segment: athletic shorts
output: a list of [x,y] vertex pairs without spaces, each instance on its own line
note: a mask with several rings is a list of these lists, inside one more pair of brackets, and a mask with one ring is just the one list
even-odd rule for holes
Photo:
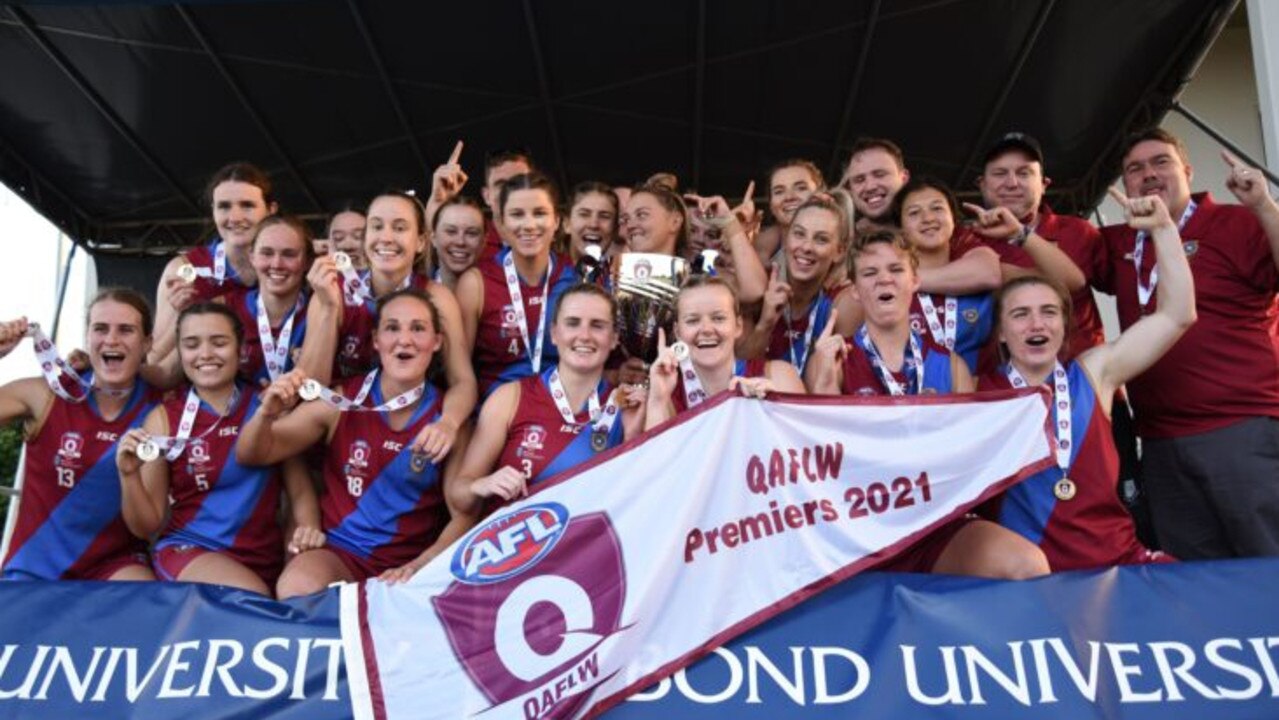
[[952,521],[936,529],[895,556],[869,569],[876,571],[908,573],[930,573],[943,552],[958,532],[970,522],[977,520],[976,516],[969,514]]

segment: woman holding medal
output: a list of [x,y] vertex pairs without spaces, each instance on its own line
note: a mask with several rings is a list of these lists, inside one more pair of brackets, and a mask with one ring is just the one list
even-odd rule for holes
[[[178,318],[179,353],[190,388],[149,413],[142,427],[130,430],[120,438],[116,459],[122,493],[122,514],[129,529],[139,538],[158,537],[153,546],[153,566],[158,579],[227,585],[269,596],[282,564],[283,542],[277,518],[282,487],[276,467],[248,467],[235,460],[234,449],[241,426],[258,410],[259,402],[251,387],[236,381],[243,329],[233,312],[221,303],[198,303],[185,309]],[[318,506],[305,473],[286,483],[293,519],[299,536],[319,528]]]
[[[865,311],[865,321],[851,344],[834,332],[835,320],[829,320],[813,350],[805,378],[813,394],[878,396],[904,396],[934,393],[971,392],[972,381],[962,360],[942,349],[928,347],[909,326],[909,307],[919,285],[913,248],[897,233],[879,230],[862,238],[852,251],[853,291]],[[904,572],[929,572],[1015,579],[1045,574],[1050,570],[1042,552],[1026,540],[992,522],[963,517],[941,527],[877,569]]]
[[358,274],[349,257],[341,252],[315,259],[308,277],[314,291],[307,312],[307,330],[299,360],[295,365],[326,386],[335,378],[363,376],[379,361],[372,339],[376,324],[376,300],[407,287],[425,291],[440,314],[440,324],[433,327],[443,336],[443,365],[447,382],[441,418],[423,428],[421,436],[412,444],[434,462],[445,457],[475,407],[475,374],[470,361],[470,349],[455,295],[442,283],[431,281],[414,267],[426,249],[424,208],[414,195],[390,191],[373,199],[368,208],[365,246],[370,270]]
[[[388,581],[405,581],[468,528],[472,522],[447,506],[444,489],[446,469],[412,447],[412,439],[443,412],[440,394],[427,380],[428,371],[444,339],[436,328],[440,318],[429,296],[414,287],[392,292],[378,301],[373,342],[379,365],[364,376],[346,380],[335,393],[298,370],[278,378],[262,395],[262,410],[244,427],[237,454],[242,463],[273,464],[303,452],[317,442],[324,442],[324,494],[320,501],[324,533],[294,539],[300,552],[286,567],[276,588],[281,599],[318,592],[334,581],[357,581],[376,576]],[[299,398],[309,401],[289,411]]]
[[486,398],[501,384],[539,373],[559,360],[555,345],[545,343],[551,329],[546,319],[562,294],[580,279],[568,256],[553,252],[554,239],[560,223],[557,191],[549,179],[537,172],[512,177],[502,186],[498,198],[498,208],[510,241],[497,255],[494,262],[483,262],[465,273],[458,282],[458,298],[468,343],[474,344],[473,357],[482,397]]
[[1064,366],[1060,359],[1066,347],[1071,305],[1068,291],[1058,283],[1032,275],[1011,280],[999,293],[997,337],[1007,354],[1007,364],[980,379],[980,389],[1048,386],[1052,393],[1057,465],[1013,486],[986,508],[994,519],[1040,546],[1054,571],[1103,567],[1110,565],[1173,561],[1170,556],[1144,548],[1136,537],[1133,521],[1114,491],[1119,462],[1110,426],[1111,404],[1116,388],[1154,364],[1196,320],[1193,280],[1177,228],[1160,196],[1128,198],[1112,189],[1111,194],[1124,209],[1128,225],[1154,239],[1158,278],[1156,308],[1111,342],[1086,351]]
[[118,435],[139,424],[160,397],[139,378],[139,371],[151,343],[152,317],[150,306],[141,295],[126,289],[103,289],[89,304],[87,315],[87,347],[92,376],[80,379],[57,355],[57,350],[36,325],[22,318],[0,324],[0,357],[7,355],[26,337],[32,337],[45,376],[20,379],[0,387],[0,423],[23,419],[26,450],[21,504],[0,578],[7,580],[153,580],[146,554],[146,544],[131,535],[120,514],[120,488],[114,458]]
[[265,172],[250,163],[236,162],[219,169],[209,182],[207,192],[212,208],[212,217],[217,233],[209,243],[180,254],[167,264],[158,285],[156,295],[155,344],[149,355],[151,363],[159,364],[173,351],[174,321],[179,311],[194,302],[206,301],[222,295],[234,287],[251,287],[257,282],[250,257],[252,243],[258,224],[277,210],[271,181]]
[[564,292],[552,314],[551,339],[558,350],[558,363],[536,375],[501,385],[484,403],[475,432],[462,463],[453,501],[467,515],[478,516],[487,500],[509,502],[527,494],[528,489],[638,435],[642,431],[644,391],[643,387],[614,387],[604,379],[605,364],[618,339],[615,326],[616,308],[614,298],[596,285],[581,283]]
[[674,335],[678,341],[667,347],[664,332],[659,329],[659,343],[662,349],[649,371],[649,391],[646,410],[645,429],[650,429],[687,410],[695,407],[720,391],[736,389],[750,397],[762,397],[769,391],[803,393],[804,387],[794,367],[785,361],[756,359],[747,361],[736,359],[734,348],[744,331],[738,300],[733,287],[722,279],[706,275],[695,275],[685,281],[676,299]]
[[861,309],[849,288],[838,291],[829,290],[827,280],[847,258],[850,230],[847,214],[832,200],[820,194],[811,197],[792,211],[790,223],[786,227],[782,261],[786,269],[786,282],[779,281],[778,267],[774,266],[758,320],[748,323],[748,329],[738,349],[741,356],[749,358],[760,357],[777,360],[788,360],[802,376],[817,332],[816,328],[825,326],[836,309],[838,320],[835,330],[839,335],[851,335],[860,323]]

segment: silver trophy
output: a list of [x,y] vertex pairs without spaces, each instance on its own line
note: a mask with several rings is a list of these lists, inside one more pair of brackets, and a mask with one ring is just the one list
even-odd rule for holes
[[684,259],[661,254],[639,253],[625,253],[614,259],[611,265],[612,286],[619,310],[618,329],[620,343],[630,355],[650,364],[658,355],[657,329],[662,327],[670,338],[675,314],[675,302],[680,286],[689,273],[689,265]]

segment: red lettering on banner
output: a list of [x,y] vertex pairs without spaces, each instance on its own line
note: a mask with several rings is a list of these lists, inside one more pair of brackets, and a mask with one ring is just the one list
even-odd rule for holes
[[767,494],[771,488],[781,487],[786,484],[798,484],[801,476],[810,483],[822,482],[828,479],[837,479],[842,465],[844,450],[843,443],[837,443],[799,448],[774,449],[768,456],[767,467],[764,459],[758,455],[752,455],[747,464],[746,473],[746,485],[751,492],[757,494]]

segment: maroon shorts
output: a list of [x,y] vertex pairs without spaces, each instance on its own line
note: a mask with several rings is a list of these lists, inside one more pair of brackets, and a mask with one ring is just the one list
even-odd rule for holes
[[111,580],[114,575],[121,570],[131,566],[137,566],[150,570],[147,555],[141,552],[135,552],[118,555],[104,559],[96,564],[76,572],[73,577],[67,575],[64,579],[98,580],[105,581]]
[[234,553],[226,551],[214,551],[190,543],[174,543],[155,548],[152,554],[152,566],[158,579],[169,581],[178,581],[181,575],[191,562],[207,553],[220,554],[238,562],[259,576],[268,588],[274,587],[281,570],[279,564],[265,565],[252,562]]
[[965,515],[936,529],[893,557],[870,568],[875,571],[909,573],[930,573],[941,555],[957,533],[970,522],[977,520],[975,516]]
[[383,567],[333,544],[326,544],[322,549],[333,553],[353,576],[356,583],[379,575],[388,568]]

